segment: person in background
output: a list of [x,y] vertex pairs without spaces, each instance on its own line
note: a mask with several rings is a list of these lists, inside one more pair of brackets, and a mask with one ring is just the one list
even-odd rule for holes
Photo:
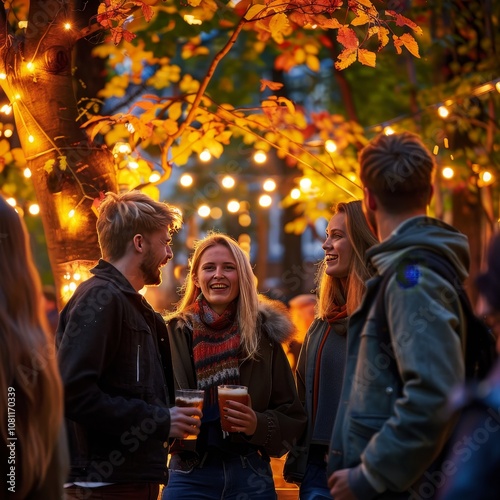
[[174,400],[172,367],[165,323],[139,292],[144,286],[155,286],[161,283],[161,269],[173,256],[171,248],[172,232],[180,227],[181,219],[179,212],[168,204],[157,202],[138,190],[121,194],[108,193],[99,208],[97,229],[102,258],[91,271],[92,277],[80,284],[61,312],[56,339],[59,363],[65,391],[65,410],[70,445],[71,465],[66,492],[66,499],[111,499],[156,500],[160,485],[167,482],[167,458],[169,439],[199,432],[200,409],[169,407]]
[[67,446],[62,423],[63,417],[63,393],[53,345],[52,335],[48,328],[43,308],[43,299],[40,280],[31,254],[29,238],[24,222],[14,208],[0,195],[0,414],[2,451],[0,470],[2,479],[0,498],[38,500],[59,500],[63,498],[63,485],[68,467]]
[[[451,283],[412,255],[421,250],[432,251],[453,266],[458,279],[462,283],[468,275],[469,249],[466,236],[444,222],[425,215],[433,190],[434,157],[416,134],[406,132],[389,135],[381,134],[371,141],[360,153],[360,175],[364,188],[363,208],[369,224],[381,242],[367,251],[367,259],[378,273],[366,283],[366,292],[360,306],[350,318],[347,360],[342,393],[329,451],[328,473],[330,491],[335,500],[408,498],[418,491],[418,483],[440,455],[456,421],[446,415],[447,399],[453,388],[464,382],[465,372],[463,347],[465,340],[465,325],[461,320],[463,314],[455,283]],[[383,279],[388,279],[387,286],[378,288]]]
[[[500,357],[487,378],[477,385],[466,385],[453,399],[453,410],[462,412],[458,426],[449,447],[450,452],[446,459],[447,466],[439,480],[444,486],[439,496],[439,500],[497,500],[500,496]],[[496,339],[496,351],[500,353],[500,233],[496,233],[490,242],[486,270],[475,279],[480,296],[476,310],[477,314],[485,319]]]
[[300,484],[300,500],[331,499],[326,472],[328,448],[339,402],[346,360],[347,330],[348,318],[360,303],[365,287],[365,281],[371,276],[365,264],[365,251],[377,242],[364,217],[361,201],[353,201],[348,203],[339,203],[326,229],[326,238],[322,247],[325,255],[316,277],[319,291],[316,317],[307,334],[300,354],[296,377],[298,392],[308,415],[308,424],[301,454],[291,452],[288,456],[284,472],[285,477]]
[[[285,305],[258,295],[254,275],[248,258],[236,241],[224,234],[211,233],[196,244],[182,298],[174,312],[166,317],[174,365],[175,386],[179,388],[204,389],[205,393],[201,430],[197,440],[179,442],[172,444],[169,481],[163,493],[163,500],[190,500],[194,498],[235,500],[242,498],[277,499],[269,458],[283,456],[295,437],[301,435],[306,423],[306,416],[298,398],[292,373],[282,345],[294,331]],[[232,401],[224,414],[220,416],[217,401],[217,386],[226,384],[248,386],[249,405]],[[234,430],[225,437],[221,428],[221,419],[227,420]]]
[[284,347],[293,372],[296,370],[299,354],[307,332],[315,317],[315,310],[317,299],[315,294],[309,293],[298,295],[289,300],[288,304],[290,313],[291,320],[295,328],[295,334],[291,340]]

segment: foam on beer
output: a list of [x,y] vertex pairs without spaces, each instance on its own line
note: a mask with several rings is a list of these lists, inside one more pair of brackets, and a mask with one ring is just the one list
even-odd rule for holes
[[244,396],[248,394],[248,392],[246,388],[228,388],[220,386],[219,386],[218,390],[219,394],[223,394],[227,396]]

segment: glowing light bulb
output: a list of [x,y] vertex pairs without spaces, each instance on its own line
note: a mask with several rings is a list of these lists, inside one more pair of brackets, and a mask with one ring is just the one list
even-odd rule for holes
[[192,176],[189,174],[183,174],[180,178],[179,183],[184,187],[188,187],[192,185],[194,181]]
[[137,161],[131,160],[133,161],[129,161],[128,164],[129,168],[134,169],[138,169],[139,167],[139,163]]
[[224,177],[221,182],[223,187],[227,189],[230,189],[234,187],[235,185],[235,180],[232,176],[228,175]]
[[393,128],[389,126],[388,126],[384,128],[384,134],[388,136],[391,135],[393,135],[395,132]]
[[449,167],[444,167],[442,170],[442,176],[446,179],[451,179],[453,178],[455,173],[453,168]]
[[0,112],[4,113],[6,115],[10,115],[10,114],[12,111],[12,106],[8,105],[9,104],[5,104],[0,108]]
[[209,150],[208,149],[204,149],[199,155],[199,159],[204,162],[207,162],[211,160],[212,156]]
[[442,118],[446,118],[448,117],[450,113],[447,107],[445,106],[439,106],[438,111],[438,115]]
[[330,153],[334,153],[337,149],[337,147],[336,143],[332,140],[327,140],[325,143],[325,147],[326,151]]
[[211,211],[210,207],[207,205],[201,205],[198,209],[198,215],[201,217],[205,218],[209,216]]
[[72,27],[71,23],[67,22],[65,23],[64,24],[64,29],[66,30],[70,30]]
[[159,181],[161,178],[161,176],[159,172],[153,171],[150,176],[149,178],[149,182],[153,183]]
[[255,152],[253,158],[256,164],[262,164],[266,162],[267,160],[267,155],[264,151],[260,150]]
[[69,218],[73,218],[75,214],[75,210],[73,209],[69,211],[68,216]]
[[290,195],[292,199],[296,199],[295,200],[300,198],[300,189],[296,188],[295,188],[291,190]]
[[73,276],[73,279],[76,281],[80,281],[81,277],[81,274],[77,272],[75,272]]
[[272,179],[266,179],[263,184],[263,189],[268,192],[273,192],[276,188],[276,182]]
[[30,178],[32,175],[31,170],[29,168],[25,168],[23,172],[24,177],[26,178]]
[[312,181],[308,178],[302,178],[299,182],[300,188],[304,191],[308,191],[310,190],[312,185]]
[[31,61],[29,62],[28,62],[26,66],[27,66],[28,71],[33,72],[35,68],[35,66],[33,62]]
[[35,139],[32,135],[29,135],[28,140],[30,143],[34,143]]
[[0,78],[1,80],[5,80],[7,77],[7,75],[5,73],[1,72],[0,74]]
[[28,210],[31,215],[38,215],[40,212],[40,208],[38,204],[34,203],[29,206]]
[[259,197],[259,205],[262,207],[266,208],[272,205],[272,199],[270,195],[264,194]]
[[227,208],[229,212],[234,213],[238,212],[240,208],[240,203],[236,200],[230,200],[227,205]]
[[13,135],[13,131],[10,129],[6,129],[4,132],[4,136],[7,138],[9,138]]

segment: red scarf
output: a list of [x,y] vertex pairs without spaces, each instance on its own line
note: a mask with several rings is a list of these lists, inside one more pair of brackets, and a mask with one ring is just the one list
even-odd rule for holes
[[239,372],[238,355],[240,344],[240,337],[238,323],[236,317],[236,302],[232,302],[220,316],[212,310],[204,297],[200,295],[192,307],[193,335],[193,355],[198,389],[205,389],[205,399],[204,414],[207,408],[217,404],[217,386],[224,384],[239,384]]

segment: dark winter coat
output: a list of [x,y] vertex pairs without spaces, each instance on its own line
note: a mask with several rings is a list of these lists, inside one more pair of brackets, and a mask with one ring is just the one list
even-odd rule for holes
[[166,462],[170,427],[169,394],[173,394],[173,382],[168,342],[163,342],[163,358],[159,353],[158,337],[166,338],[166,328],[162,317],[152,309],[143,296],[136,292],[126,278],[112,265],[102,260],[91,272],[95,275],[80,285],[61,313],[56,339],[59,364],[65,392],[65,407],[71,462],[70,481],[100,482],[149,482],[164,483],[167,479]]

